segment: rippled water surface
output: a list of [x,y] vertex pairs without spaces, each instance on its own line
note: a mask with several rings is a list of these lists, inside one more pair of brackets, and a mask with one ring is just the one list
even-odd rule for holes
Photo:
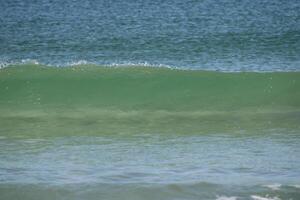
[[10,138],[1,137],[0,166],[0,192],[7,198],[16,198],[18,194],[11,191],[17,188],[29,199],[36,199],[43,194],[50,199],[62,192],[67,199],[79,199],[83,198],[100,199],[104,197],[111,199],[151,199],[155,198],[172,199],[195,199],[199,198],[216,199],[221,196],[236,197],[240,199],[251,199],[252,195],[276,197],[284,199],[297,199],[300,194],[299,186],[300,166],[299,158],[300,154],[300,138],[298,133],[280,132],[276,133],[244,135],[238,134],[192,135],[175,135],[148,134],[87,137],[53,137],[40,139]]
[[241,200],[300,200],[300,0],[198,0],[113,0],[86,1],[32,0],[0,0],[0,200],[39,200],[43,199],[86,200]]
[[283,1],[279,0],[244,0],[240,1],[230,0],[212,1],[206,0],[200,1],[188,0],[184,1],[178,0],[156,1],[147,0],[139,1],[126,0],[122,1],[73,1],[63,2],[58,0],[28,1],[11,0],[13,1],[1,1],[0,26],[0,60],[2,64],[34,60],[40,63],[52,65],[70,65],[80,63],[95,63],[104,65],[119,64],[126,64],[167,65],[172,67],[230,71],[299,71],[300,39],[300,2],[296,0]]

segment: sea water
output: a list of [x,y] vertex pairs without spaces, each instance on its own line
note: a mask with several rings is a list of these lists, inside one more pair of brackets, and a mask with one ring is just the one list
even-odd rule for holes
[[133,1],[129,0],[121,1],[21,1],[0,1],[0,199],[129,199],[150,199],[277,200],[300,199],[300,13],[300,2],[296,0],[284,1],[231,0],[213,1]]

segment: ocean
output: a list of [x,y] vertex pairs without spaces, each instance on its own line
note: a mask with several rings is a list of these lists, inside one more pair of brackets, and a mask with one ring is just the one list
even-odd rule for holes
[[251,200],[300,200],[300,0],[263,0],[184,0],[149,1],[129,0],[69,1],[47,0],[36,1],[0,0],[0,200],[80,199],[95,200]]

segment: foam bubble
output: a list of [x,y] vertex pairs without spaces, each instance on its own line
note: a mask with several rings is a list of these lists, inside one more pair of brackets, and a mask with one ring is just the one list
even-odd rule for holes
[[35,65],[39,65],[40,63],[40,62],[34,59],[22,59],[19,61],[11,61],[1,60],[0,63],[0,69],[2,69],[10,66],[17,65],[24,65],[28,64]]
[[280,190],[280,188],[282,185],[277,183],[275,184],[265,185],[263,186],[271,189],[274,190]]
[[76,66],[81,65],[94,64],[85,60],[80,60],[78,61],[71,62],[66,64],[66,66]]
[[267,195],[264,197],[256,195],[251,195],[251,198],[255,200],[280,200],[280,198],[276,197],[270,197]]

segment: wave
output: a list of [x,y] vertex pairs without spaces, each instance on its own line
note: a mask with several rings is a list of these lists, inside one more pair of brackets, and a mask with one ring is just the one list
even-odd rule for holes
[[280,188],[282,185],[277,183],[276,184],[264,185],[264,186],[273,190],[280,190]]
[[1,124],[2,130],[12,131],[17,127],[30,132],[33,128],[40,132],[42,127],[64,127],[65,132],[74,132],[74,126],[78,126],[78,132],[83,131],[87,132],[101,129],[105,132],[145,132],[150,131],[159,132],[163,131],[172,132],[230,131],[235,130],[286,128],[299,130],[300,116],[300,72],[280,72],[258,73],[253,72],[225,73],[208,71],[182,70],[141,66],[113,67],[102,67],[87,64],[64,68],[47,67],[37,64],[28,64],[21,67],[13,66],[0,70],[0,94]]
[[34,66],[45,67],[77,67],[92,66],[103,67],[105,68],[110,67],[114,68],[118,67],[122,68],[133,67],[139,68],[140,67],[159,68],[163,68],[180,70],[187,71],[185,70],[198,71],[207,71],[230,72],[258,72],[262,73],[269,72],[299,72],[300,68],[294,68],[272,67],[246,67],[240,66],[224,67],[220,65],[214,65],[202,67],[200,66],[180,66],[160,63],[154,62],[143,61],[139,61],[135,62],[136,61],[110,62],[93,61],[85,60],[74,60],[62,62],[56,62],[58,61],[51,62],[47,61],[47,62],[40,61],[36,59],[23,59],[11,61],[1,59],[0,62],[0,69],[11,67],[17,67],[15,66],[22,67]]
[[44,63],[34,59],[22,59],[19,61],[0,61],[0,69],[6,68],[9,67],[16,67],[16,66],[20,67],[24,66],[25,67],[31,66],[50,67],[75,67],[80,66],[84,67],[85,65],[88,66],[109,67],[148,67],[153,68],[151,67],[176,69],[181,70],[179,69],[186,70],[192,70],[192,68],[182,68],[174,66],[172,66],[164,64],[155,64],[147,62],[116,62],[106,63],[104,64],[100,62],[93,62],[85,60],[70,61],[61,63]]
[[281,200],[281,199],[275,196],[276,197],[270,197],[267,195],[264,197],[255,195],[251,195],[251,198],[254,200]]

